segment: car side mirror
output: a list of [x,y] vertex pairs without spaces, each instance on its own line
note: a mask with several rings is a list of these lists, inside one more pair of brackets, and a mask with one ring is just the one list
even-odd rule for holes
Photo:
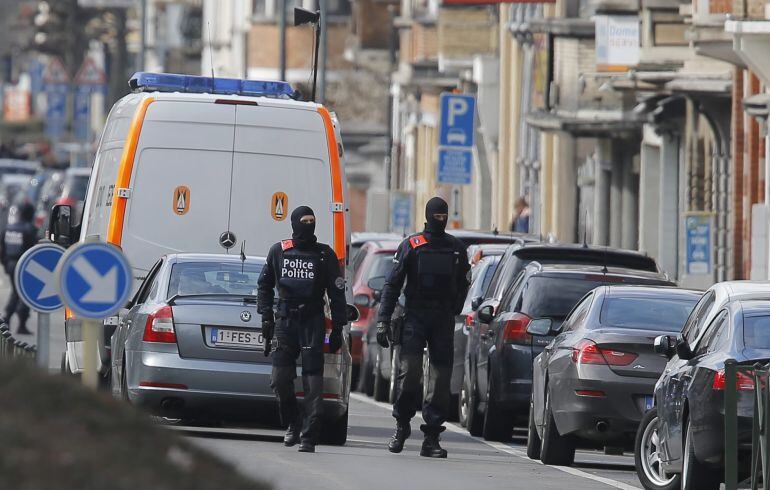
[[676,341],[675,347],[675,352],[680,359],[685,360],[689,360],[693,358],[694,354],[691,349],[688,343],[685,339],[681,338]]
[[530,335],[537,336],[547,336],[552,333],[553,323],[552,319],[548,318],[541,318],[539,319],[535,319],[529,322],[526,330]]
[[357,307],[353,305],[349,304],[346,305],[347,309],[347,318],[348,322],[353,322],[357,321],[360,317],[360,313]]
[[478,309],[483,301],[483,297],[478,296],[480,297],[477,297],[473,298],[471,305],[472,310],[474,311],[478,310]]
[[492,305],[485,305],[479,309],[477,315],[479,320],[484,323],[489,323],[493,320],[494,316],[494,309]]
[[376,302],[380,302],[382,297],[382,291],[380,290],[374,290],[373,293],[373,298]]
[[384,288],[387,279],[383,276],[372,277],[367,283],[367,286],[371,289],[375,291],[382,291]]
[[662,355],[670,359],[674,353],[674,343],[669,335],[662,335],[655,338],[653,348],[655,353]]
[[72,220],[72,209],[70,205],[57,204],[52,207],[49,217],[51,240],[55,243],[68,248],[74,241],[73,231],[74,227]]

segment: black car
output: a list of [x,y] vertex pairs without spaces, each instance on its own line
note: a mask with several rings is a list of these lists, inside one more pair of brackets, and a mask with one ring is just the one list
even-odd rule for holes
[[467,371],[464,376],[468,391],[467,426],[472,435],[483,435],[485,439],[507,441],[511,439],[514,421],[527,417],[531,392],[533,359],[550,343],[552,336],[532,337],[526,330],[532,319],[550,318],[557,329],[578,301],[593,288],[608,284],[675,285],[659,273],[592,266],[568,265],[544,265],[534,262],[527,266],[502,296],[497,309],[489,304],[482,306],[477,313],[478,321],[469,335]]
[[[669,479],[654,485],[645,474],[645,468],[637,457],[637,471],[644,486],[649,489],[678,488],[689,490],[702,490],[719,489],[724,475],[724,400],[725,378],[724,366],[727,359],[735,359],[739,365],[752,365],[758,362],[765,363],[770,359],[770,300],[739,299],[727,303],[706,328],[703,335],[694,347],[677,337],[661,336],[655,340],[656,350],[670,358],[663,374],[657,382],[654,395],[655,408],[647,413],[641,423],[639,431],[641,436],[651,420],[656,420],[657,443],[649,454],[644,449],[654,446],[643,442],[644,437],[637,437],[637,445],[642,444],[640,455],[648,466],[653,463],[659,466],[657,473],[668,475]],[[754,403],[754,379],[750,376],[739,372],[737,381],[738,399],[738,430],[739,456],[744,463],[750,454]]]
[[646,410],[652,407],[654,385],[665,368],[666,360],[654,351],[654,338],[680,332],[694,306],[702,295],[696,291],[664,287],[626,286],[602,286],[588,293],[575,307],[560,328],[555,328],[550,319],[531,321],[527,331],[536,338],[557,335],[534,360],[527,449],[528,457],[541,460],[546,464],[569,465],[574,462],[575,446],[610,447],[617,453],[632,445],[640,421]]

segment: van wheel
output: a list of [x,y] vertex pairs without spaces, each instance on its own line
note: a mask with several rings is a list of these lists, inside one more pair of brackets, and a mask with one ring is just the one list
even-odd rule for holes
[[321,432],[320,443],[326,445],[342,446],[346,443],[348,427],[348,411],[346,408],[344,415],[333,421],[324,423]]
[[685,438],[683,450],[683,468],[681,480],[681,490],[719,490],[722,479],[719,472],[704,464],[698,461],[695,454],[691,425],[687,419],[685,422]]
[[389,384],[382,375],[382,368],[381,364],[382,362],[380,353],[379,352],[375,363],[373,397],[376,401],[383,402],[387,401],[389,388]]
[[467,426],[469,433],[474,436],[481,436],[483,429],[483,419],[481,415],[478,411],[478,401],[476,384],[474,379],[471,383],[468,395]]
[[546,396],[545,425],[543,431],[541,454],[541,460],[544,464],[549,465],[571,466],[574,462],[575,450],[574,442],[571,437],[561,436],[558,432],[552,412],[550,393],[546,386]]
[[637,475],[644,488],[648,490],[679,490],[681,475],[674,474],[670,475],[665,473],[662,466],[662,457],[660,441],[658,430],[659,421],[656,408],[652,408],[644,415],[641,421],[635,438],[634,451],[635,466]]
[[531,397],[529,408],[527,443],[526,453],[529,458],[535,460],[539,460],[541,456],[542,441],[536,430],[534,414],[534,403]]
[[487,406],[485,411],[482,434],[485,440],[491,441],[508,442],[511,440],[513,433],[513,414],[501,409],[498,405],[497,398],[493,388],[494,382],[491,378],[488,383],[489,389],[487,397]]

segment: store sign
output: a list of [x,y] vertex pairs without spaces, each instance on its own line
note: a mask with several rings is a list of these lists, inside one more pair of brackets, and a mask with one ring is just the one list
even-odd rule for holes
[[640,53],[640,34],[639,17],[635,15],[596,15],[595,19],[596,53],[597,71],[623,72],[638,65]]
[[31,115],[31,96],[30,91],[19,87],[6,87],[4,91],[3,104],[3,120],[7,122],[24,122],[30,119]]

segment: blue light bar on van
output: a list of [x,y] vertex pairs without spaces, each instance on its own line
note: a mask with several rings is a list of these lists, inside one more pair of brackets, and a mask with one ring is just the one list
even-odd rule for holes
[[199,76],[159,73],[136,72],[129,81],[129,86],[136,91],[147,91],[197,93],[252,96],[261,96],[283,98],[290,98],[295,94],[294,90],[288,82],[278,81],[264,81],[223,78],[215,78]]

